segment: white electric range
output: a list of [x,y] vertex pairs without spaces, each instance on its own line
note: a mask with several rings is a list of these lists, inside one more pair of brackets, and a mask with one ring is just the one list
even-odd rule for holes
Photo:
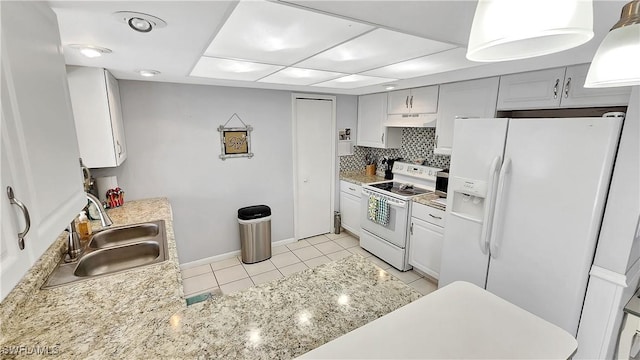
[[[437,172],[443,169],[407,163],[395,162],[393,168],[394,180],[366,184],[362,185],[361,210],[361,223],[360,246],[388,263],[399,270],[404,271],[412,269],[408,262],[408,254],[407,250],[412,202],[413,197],[434,192]],[[381,222],[370,212],[371,198],[375,199],[374,203],[378,204],[381,200],[388,205],[384,210],[388,212],[388,221]]]

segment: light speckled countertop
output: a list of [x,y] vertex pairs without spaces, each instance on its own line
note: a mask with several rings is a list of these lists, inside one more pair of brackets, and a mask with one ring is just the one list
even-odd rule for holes
[[2,302],[1,329],[2,358],[12,358],[7,348],[13,346],[24,346],[28,348],[21,355],[29,355],[27,351],[37,346],[46,348],[51,354],[67,359],[101,358],[110,357],[120,358],[142,346],[144,341],[160,323],[165,321],[174,313],[185,306],[184,302],[172,223],[172,214],[167,198],[159,198],[137,201],[128,201],[124,206],[107,211],[116,226],[165,219],[169,260],[163,262],[107,276],[44,290],[39,289],[57,263],[66,246],[66,233],[62,234],[32,268],[19,284]]
[[420,204],[425,205],[441,210],[446,210],[446,206],[436,202],[433,200],[438,200],[440,197],[434,193],[432,192],[433,193],[429,193],[422,195],[413,198],[413,201]]
[[340,172],[340,180],[347,181],[359,185],[376,182],[385,181],[384,177],[379,176],[375,175],[367,175],[363,172]]
[[[161,219],[165,220],[170,259],[164,262],[103,277],[45,290],[38,289],[55,266],[65,245],[66,237],[62,234],[14,291],[2,302],[0,349],[3,359],[13,357],[79,359],[129,358],[133,359],[186,358],[217,358],[286,359],[298,356],[419,298],[419,293],[358,255],[335,261],[229,295],[215,297],[187,307],[183,297],[171,217],[171,209],[166,198],[127,202],[123,207],[108,211],[116,226]],[[45,348],[49,354],[33,355],[34,347]],[[11,347],[27,347],[16,356],[11,354]]]

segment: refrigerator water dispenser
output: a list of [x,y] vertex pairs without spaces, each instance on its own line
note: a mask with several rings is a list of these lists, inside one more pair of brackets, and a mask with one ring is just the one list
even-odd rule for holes
[[448,193],[452,194],[451,205],[451,209],[452,213],[467,219],[478,222],[482,222],[484,217],[485,199],[487,195],[487,181],[469,179],[458,177],[450,177]]

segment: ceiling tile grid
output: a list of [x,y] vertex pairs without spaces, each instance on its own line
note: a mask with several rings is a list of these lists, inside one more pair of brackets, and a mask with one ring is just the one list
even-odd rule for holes
[[[419,58],[426,62],[425,56],[457,48],[453,45],[345,19],[272,2],[251,0],[239,2],[206,49],[190,75],[192,76],[282,84],[312,86],[345,89],[388,83],[417,72],[402,71],[403,67],[396,64]],[[431,68],[437,68],[437,64],[429,64]],[[373,73],[359,74],[368,71]]]

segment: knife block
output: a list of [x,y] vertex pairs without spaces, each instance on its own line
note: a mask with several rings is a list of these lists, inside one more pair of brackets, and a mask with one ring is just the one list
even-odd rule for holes
[[374,164],[372,165],[366,165],[365,169],[365,173],[366,175],[375,176],[376,172],[376,165]]

